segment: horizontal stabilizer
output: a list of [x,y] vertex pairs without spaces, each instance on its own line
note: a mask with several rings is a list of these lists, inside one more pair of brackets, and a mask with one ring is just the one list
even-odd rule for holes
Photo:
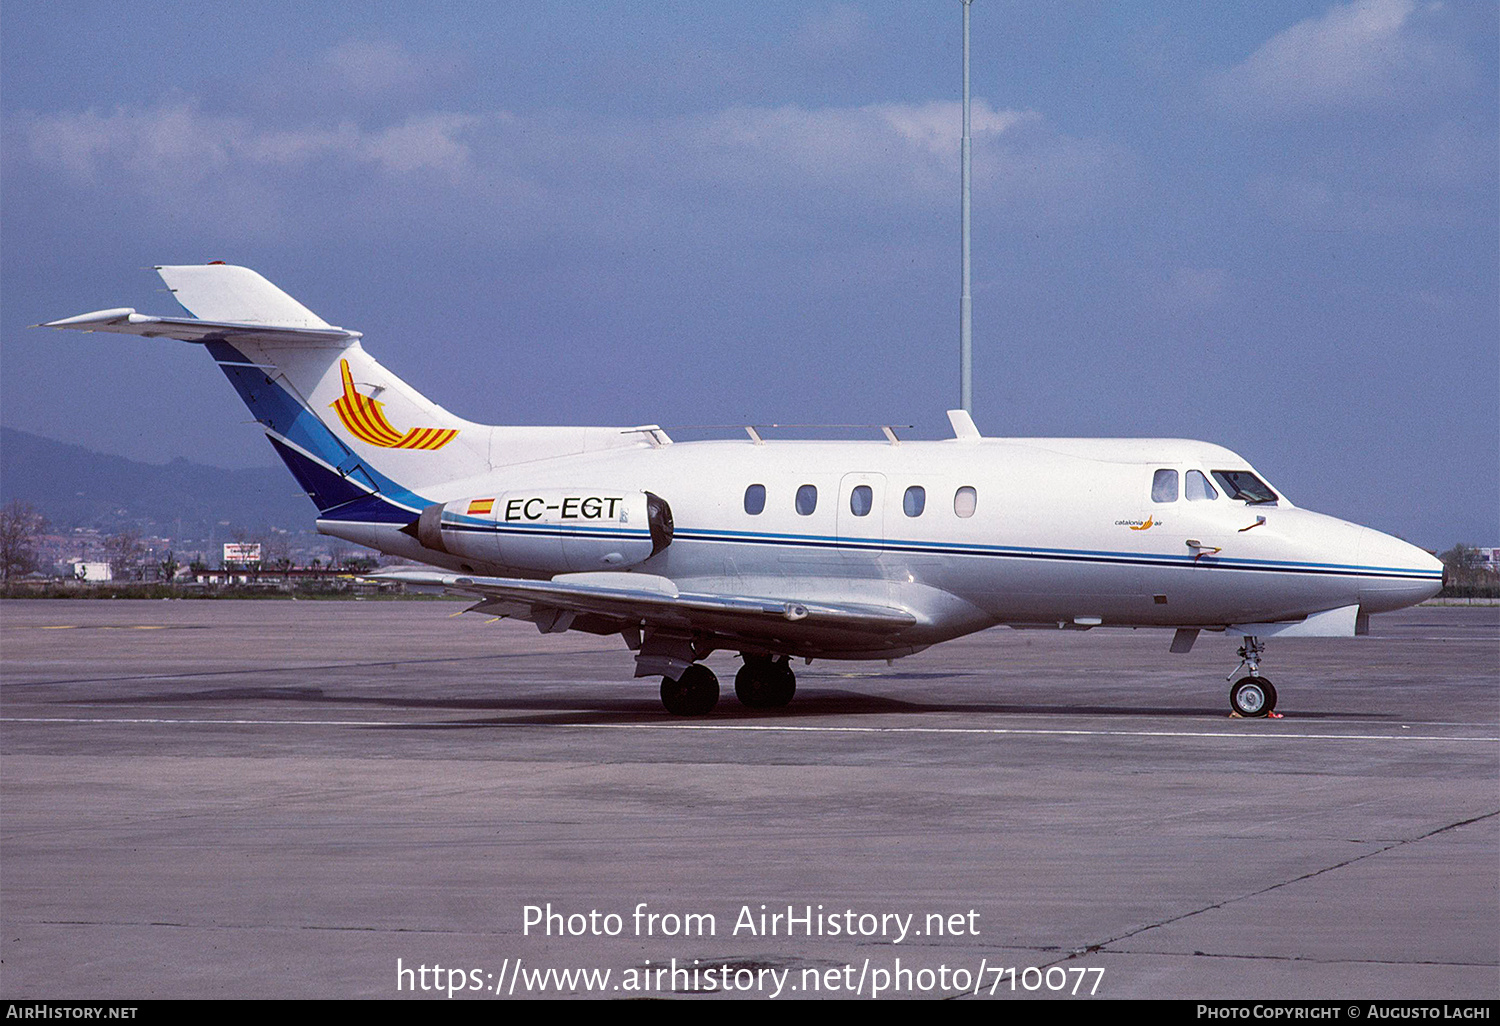
[[87,331],[103,331],[151,337],[164,337],[193,342],[245,340],[275,345],[346,346],[361,337],[361,333],[334,327],[310,328],[279,326],[254,323],[210,321],[193,318],[158,317],[139,314],[132,308],[120,308],[84,314],[46,323],[36,326]]

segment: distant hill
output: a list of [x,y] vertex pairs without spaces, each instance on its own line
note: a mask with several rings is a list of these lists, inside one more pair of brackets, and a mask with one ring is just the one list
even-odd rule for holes
[[180,458],[161,466],[104,454],[10,428],[0,428],[0,505],[17,499],[30,503],[46,516],[54,531],[90,526],[110,533],[129,527],[145,533],[187,538],[227,535],[222,522],[254,530],[272,526],[297,534],[312,532],[316,509],[284,467],[232,470],[196,464]]

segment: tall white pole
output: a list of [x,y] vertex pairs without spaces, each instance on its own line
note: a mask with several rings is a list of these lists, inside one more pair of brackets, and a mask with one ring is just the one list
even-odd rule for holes
[[971,187],[970,87],[969,82],[970,28],[970,7],[973,0],[961,0],[963,7],[963,120],[961,144],[962,180],[962,276],[960,310],[960,407],[972,415],[972,357],[970,225]]

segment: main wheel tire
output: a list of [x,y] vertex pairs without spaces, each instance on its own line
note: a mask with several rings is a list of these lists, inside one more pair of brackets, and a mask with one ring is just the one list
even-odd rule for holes
[[736,674],[734,683],[736,696],[740,703],[749,708],[763,708],[769,704],[767,700],[772,686],[769,660],[762,658],[746,658],[744,664]]
[[678,716],[705,716],[714,709],[719,697],[719,681],[711,670],[700,664],[691,664],[676,681],[669,677],[663,677],[661,688],[661,698],[664,706],[670,714]]
[[789,704],[795,695],[796,685],[795,675],[787,661],[783,660],[774,663],[769,692],[766,703],[766,707],[783,707]]
[[1230,689],[1230,703],[1233,711],[1244,717],[1253,718],[1265,717],[1274,709],[1277,698],[1276,691],[1269,680],[1256,676],[1249,676],[1237,681]]
[[735,676],[735,695],[744,706],[751,708],[773,708],[788,705],[795,693],[795,676],[785,659],[779,661],[764,657],[746,657],[745,663]]

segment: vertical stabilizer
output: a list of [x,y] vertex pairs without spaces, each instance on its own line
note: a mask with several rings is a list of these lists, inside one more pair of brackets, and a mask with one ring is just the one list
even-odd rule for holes
[[179,303],[192,315],[201,320],[305,328],[330,328],[329,324],[255,271],[248,268],[220,263],[204,265],[158,266],[156,270]]
[[157,317],[120,307],[50,322],[48,327],[175,338],[204,345],[323,515],[321,519],[408,523],[433,502],[488,486],[488,478],[498,467],[607,449],[661,444],[665,436],[657,429],[647,436],[631,428],[491,426],[464,420],[436,404],[371,357],[360,344],[361,333],[331,325],[252,269],[218,262],[204,265],[166,265],[155,268],[190,317]]

